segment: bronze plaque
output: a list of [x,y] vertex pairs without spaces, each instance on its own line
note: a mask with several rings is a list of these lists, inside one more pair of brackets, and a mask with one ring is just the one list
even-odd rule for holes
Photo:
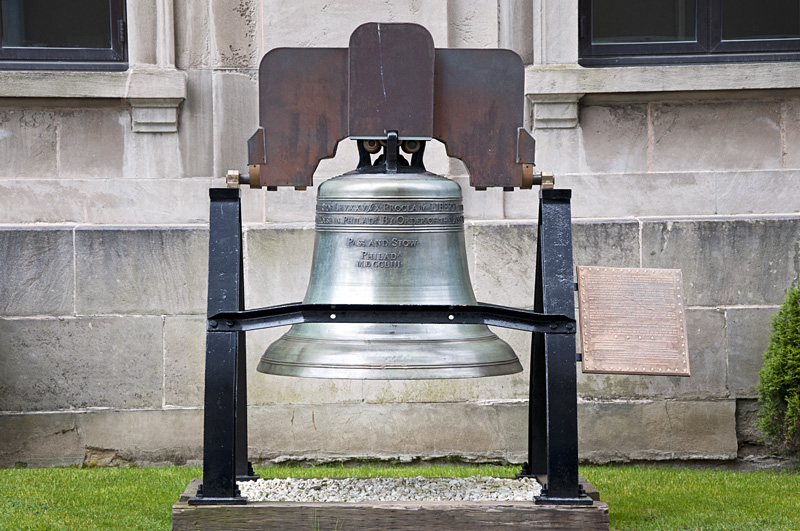
[[679,270],[577,266],[583,373],[664,375],[690,376],[681,273]]

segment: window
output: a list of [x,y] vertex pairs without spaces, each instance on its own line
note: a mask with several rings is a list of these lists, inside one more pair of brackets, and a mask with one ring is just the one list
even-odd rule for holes
[[800,0],[580,0],[580,65],[591,66],[771,61],[800,60]]
[[125,45],[125,9],[124,0],[0,0],[0,69],[28,70],[125,70],[127,66],[127,53]]

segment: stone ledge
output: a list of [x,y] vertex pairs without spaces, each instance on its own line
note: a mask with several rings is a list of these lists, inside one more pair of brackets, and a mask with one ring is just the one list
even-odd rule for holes
[[637,93],[703,91],[707,92],[776,89],[794,89],[799,87],[795,62],[780,63],[764,63],[681,65],[634,67],[585,68],[576,64],[540,65],[526,67],[525,93],[531,97],[553,94]]

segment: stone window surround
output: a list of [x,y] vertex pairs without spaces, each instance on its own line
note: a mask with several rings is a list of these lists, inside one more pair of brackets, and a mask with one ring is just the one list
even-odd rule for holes
[[[126,101],[130,106],[132,131],[143,133],[176,133],[178,126],[178,106],[186,97],[186,74],[175,68],[175,45],[173,0],[155,0],[157,24],[150,26],[137,20],[137,11],[132,4],[135,0],[127,0],[129,69],[124,72],[26,71],[0,71],[0,98],[34,98],[55,99],[66,102],[77,99],[116,99]],[[138,53],[149,43],[155,43],[155,58],[145,58],[143,53]]]
[[747,95],[749,90],[779,90],[800,88],[797,72],[800,65],[795,62],[743,63],[606,67],[585,68],[578,65],[578,0],[529,0],[533,10],[533,63],[526,68],[525,89],[531,113],[532,127],[538,129],[575,128],[578,123],[578,101],[590,94],[595,101],[652,98],[655,93],[671,93],[676,96],[681,93],[702,93],[704,98],[713,98],[720,94],[727,98]]

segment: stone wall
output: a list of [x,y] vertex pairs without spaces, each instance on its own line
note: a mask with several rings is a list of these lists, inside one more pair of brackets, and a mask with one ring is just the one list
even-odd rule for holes
[[[201,457],[208,187],[222,185],[226,169],[246,170],[246,140],[257,126],[257,64],[264,52],[278,46],[343,46],[358,23],[374,20],[419,22],[430,30],[437,46],[494,47],[501,42],[531,57],[527,86],[539,168],[556,172],[557,186],[573,189],[575,264],[683,269],[692,378],[578,375],[580,456],[588,461],[672,459],[729,460],[759,449],[752,428],[757,373],[769,334],[768,323],[800,269],[800,96],[782,82],[780,66],[772,67],[774,87],[733,88],[711,76],[701,88],[667,83],[671,70],[629,92],[599,79],[615,69],[581,69],[574,86],[553,87],[549,80],[580,68],[574,65],[547,67],[547,61],[570,62],[569,53],[544,53],[537,45],[545,18],[536,10],[527,36],[495,2],[388,2],[379,10],[365,0],[339,4],[244,0],[237,2],[175,0],[173,33],[153,35],[148,28],[164,28],[163,0],[129,3],[131,66],[128,78],[55,74],[34,100],[23,95],[43,74],[0,74],[0,253],[0,466],[71,464],[96,459],[149,463],[194,461]],[[522,374],[474,380],[396,381],[304,380],[255,373],[259,355],[282,329],[248,333],[248,380],[251,458],[258,459],[438,458],[522,461],[525,449],[529,339],[525,333],[497,331],[514,346],[526,370]],[[468,187],[464,165],[447,159],[441,145],[432,145],[427,163],[432,170],[452,177],[464,187],[470,271],[478,300],[513,306],[531,306],[536,236],[536,191],[475,191]],[[302,299],[309,273],[314,192],[244,190],[247,306],[270,305]],[[344,141],[336,158],[320,163],[314,183],[354,168],[356,157],[351,141]],[[144,99],[106,87],[149,75]],[[176,79],[183,80],[184,93],[163,88]],[[137,111],[143,105],[159,119],[147,121]],[[173,99],[179,103],[173,123],[167,110]]]

